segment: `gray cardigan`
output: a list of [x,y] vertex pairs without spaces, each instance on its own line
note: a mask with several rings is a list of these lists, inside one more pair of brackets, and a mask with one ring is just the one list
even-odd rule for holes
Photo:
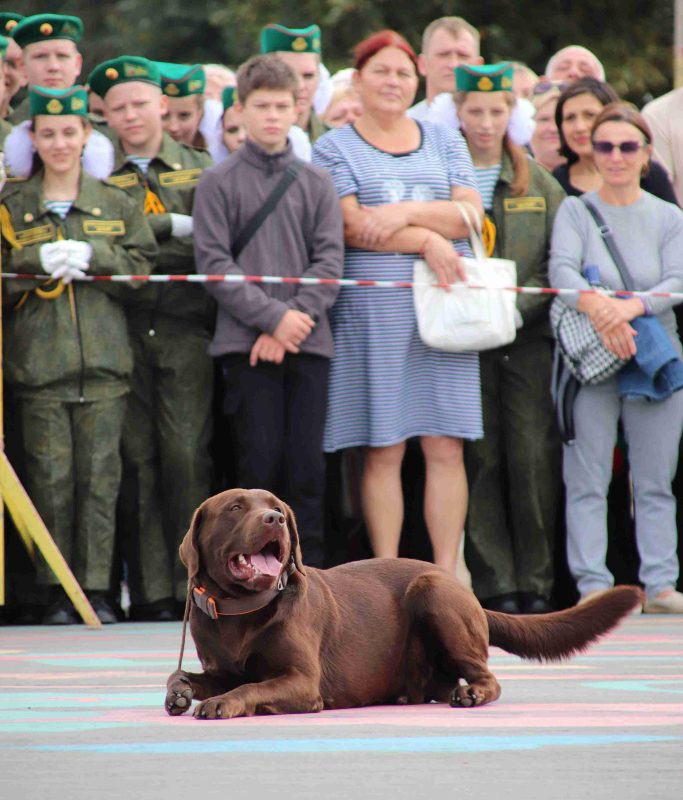
[[[637,202],[627,206],[615,206],[604,203],[597,193],[587,193],[586,198],[598,209],[611,229],[629,271],[633,289],[642,291],[683,292],[683,212],[676,206],[643,191]],[[570,196],[562,202],[554,221],[549,272],[552,287],[586,289],[591,287],[580,272],[587,265],[598,266],[602,283],[609,288],[621,289],[625,288],[596,224],[581,200]],[[651,297],[646,300],[647,308],[660,319],[678,352],[680,348],[675,317],[672,309],[681,300]],[[579,295],[566,295],[561,298],[569,305],[576,306]]]
[[[299,277],[342,278],[344,257],[343,222],[339,200],[330,176],[324,169],[306,163],[278,204],[240,254],[237,263],[232,257],[231,244],[280,180],[287,165],[295,159],[290,145],[281,153],[270,155],[248,140],[242,147],[221,164],[204,171],[196,191],[193,213],[196,268],[199,273],[292,276]],[[208,352],[214,356],[231,353],[248,353],[261,332],[272,333],[287,310],[296,309],[307,313],[318,322],[311,334],[301,345],[301,352],[328,357],[333,356],[333,342],[327,314],[339,291],[337,286],[312,286],[245,283],[209,283],[203,285],[219,303],[216,330]]]

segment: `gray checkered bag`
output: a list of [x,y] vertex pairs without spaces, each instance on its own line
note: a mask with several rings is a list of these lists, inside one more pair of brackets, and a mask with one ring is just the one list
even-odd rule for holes
[[560,297],[555,297],[550,308],[550,320],[554,336],[566,366],[581,384],[599,384],[615,374],[627,363],[628,359],[621,359],[605,347],[587,315],[564,303]]

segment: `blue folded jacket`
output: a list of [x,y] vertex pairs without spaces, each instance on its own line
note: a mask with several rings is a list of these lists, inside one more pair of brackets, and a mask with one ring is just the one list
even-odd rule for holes
[[683,388],[683,363],[673,346],[667,333],[659,320],[655,316],[636,317],[630,324],[638,333],[636,340],[637,354],[617,373],[619,395],[623,397],[644,397],[653,401],[665,400],[674,392]]

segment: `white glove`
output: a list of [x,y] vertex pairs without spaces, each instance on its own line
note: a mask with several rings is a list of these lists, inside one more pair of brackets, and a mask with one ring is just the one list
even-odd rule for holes
[[64,244],[68,246],[69,260],[82,262],[88,265],[92,256],[92,247],[88,242],[77,240],[65,240]]
[[192,216],[183,214],[170,213],[171,221],[171,235],[174,237],[185,237],[193,235],[193,220]]
[[56,269],[66,264],[69,253],[69,249],[66,245],[66,241],[58,241],[44,244],[40,246],[39,253],[39,257],[42,269],[48,274],[53,275]]
[[89,267],[89,262],[92,256],[92,247],[89,243],[76,240],[63,240],[42,245],[39,252],[42,268],[56,280],[62,279],[65,284],[69,283],[75,278],[83,278]]

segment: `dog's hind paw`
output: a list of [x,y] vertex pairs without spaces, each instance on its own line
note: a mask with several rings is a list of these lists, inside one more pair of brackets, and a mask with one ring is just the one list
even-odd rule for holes
[[174,716],[183,714],[189,710],[192,702],[193,696],[192,688],[185,683],[180,683],[173,687],[169,687],[166,697],[165,703],[165,707],[168,714]]

